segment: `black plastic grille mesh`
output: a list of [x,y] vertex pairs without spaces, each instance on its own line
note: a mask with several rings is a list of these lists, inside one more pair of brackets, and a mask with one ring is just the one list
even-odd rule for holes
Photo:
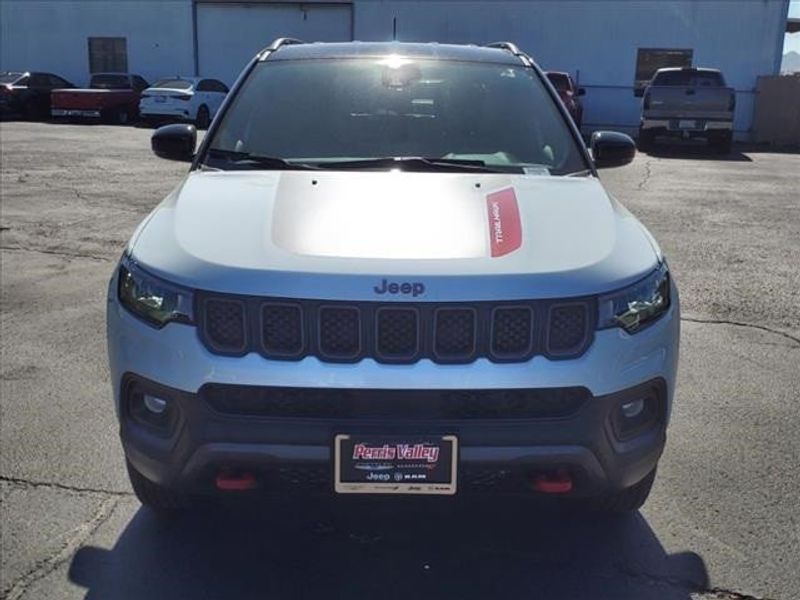
[[302,310],[299,305],[279,304],[264,304],[261,309],[262,341],[264,349],[267,353],[289,356],[299,355],[303,348]]
[[209,384],[202,388],[201,395],[218,413],[279,418],[337,419],[455,419],[459,420],[482,419],[531,419],[564,417],[574,413],[591,395],[585,388],[504,389],[469,390],[390,390],[268,387]]
[[470,357],[474,354],[476,343],[476,315],[473,309],[440,309],[436,312],[435,323],[434,353],[441,359],[457,359]]
[[237,352],[242,350],[245,345],[244,303],[237,301],[214,299],[206,301],[205,310],[205,331],[208,338],[215,350],[223,352]]
[[376,351],[380,356],[390,359],[411,359],[417,354],[419,346],[418,331],[418,313],[415,309],[403,308],[382,308],[377,313]]
[[569,353],[583,346],[587,333],[587,307],[583,304],[570,304],[552,307],[550,313],[547,349],[549,353],[556,354]]
[[361,349],[360,336],[360,324],[359,309],[352,307],[321,307],[319,313],[319,344],[322,354],[331,358],[348,358],[358,355]]
[[496,308],[494,315],[492,337],[492,353],[501,358],[512,357],[523,357],[532,351],[533,337],[533,311],[527,307]]

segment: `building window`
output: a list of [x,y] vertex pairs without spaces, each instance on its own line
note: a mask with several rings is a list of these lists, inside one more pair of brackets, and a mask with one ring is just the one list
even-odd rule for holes
[[128,70],[126,38],[122,37],[90,37],[88,40],[90,73],[98,73],[109,72],[126,73]]
[[640,48],[637,52],[637,57],[635,78],[634,85],[634,95],[641,96],[647,84],[658,69],[669,67],[689,67],[692,65],[693,53],[693,49],[650,49]]

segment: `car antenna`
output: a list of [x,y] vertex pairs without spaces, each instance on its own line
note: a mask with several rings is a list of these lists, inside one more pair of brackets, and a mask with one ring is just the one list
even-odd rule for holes
[[393,18],[393,41],[397,41],[397,18],[395,15]]

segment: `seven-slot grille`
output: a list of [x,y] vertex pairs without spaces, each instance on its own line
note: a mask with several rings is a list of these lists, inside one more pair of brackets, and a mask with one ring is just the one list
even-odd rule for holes
[[384,363],[412,363],[425,358],[441,363],[468,363],[480,358],[487,358],[495,362],[523,362],[538,354],[554,358],[571,358],[581,355],[591,343],[594,327],[595,304],[591,299],[505,303],[482,302],[466,303],[415,303],[337,302],[214,295],[202,293],[198,295],[199,335],[208,349],[216,354],[241,355],[254,351],[270,359],[299,360],[307,356],[314,356],[326,362],[355,362],[368,357]]

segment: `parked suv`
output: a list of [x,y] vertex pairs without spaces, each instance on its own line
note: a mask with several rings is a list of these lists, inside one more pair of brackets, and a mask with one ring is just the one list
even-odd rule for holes
[[142,502],[162,511],[185,506],[196,493],[280,492],[347,494],[540,494],[587,500],[608,510],[635,510],[647,498],[664,444],[678,361],[679,299],[661,250],[643,226],[603,189],[595,168],[629,163],[636,151],[630,137],[611,132],[594,133],[589,155],[569,115],[540,69],[511,43],[489,47],[388,43],[303,44],[280,39],[248,64],[195,155],[195,129],[189,124],[167,125],[154,132],[151,145],[158,156],[193,162],[189,174],[136,230],[108,286],[107,327],[111,379],[132,486]]

